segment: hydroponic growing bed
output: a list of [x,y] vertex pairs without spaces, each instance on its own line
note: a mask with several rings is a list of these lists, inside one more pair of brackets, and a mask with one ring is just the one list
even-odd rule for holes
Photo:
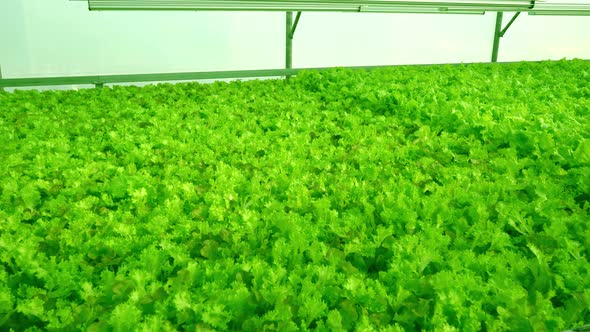
[[308,330],[553,331],[590,323],[590,63],[578,60],[535,63],[402,67],[369,71],[336,70],[303,73],[294,79],[206,84],[186,84],[43,92],[30,91],[0,92],[0,330],[205,330],[284,331]]

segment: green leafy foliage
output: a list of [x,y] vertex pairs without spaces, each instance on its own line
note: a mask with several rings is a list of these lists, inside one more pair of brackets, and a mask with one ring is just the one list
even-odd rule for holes
[[406,331],[556,331],[590,323],[590,99],[588,84],[589,62],[575,60],[557,62],[400,67],[367,72],[341,69],[304,73],[288,81],[275,80],[204,84],[185,84],[64,91],[0,93],[0,329],[118,331],[142,330],[255,331]]

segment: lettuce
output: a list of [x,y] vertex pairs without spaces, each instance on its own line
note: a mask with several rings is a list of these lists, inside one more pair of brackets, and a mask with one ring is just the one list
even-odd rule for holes
[[368,71],[341,69],[303,73],[291,79],[204,84],[190,83],[73,91],[17,91],[0,96],[0,330],[239,330],[324,331],[363,330],[558,331],[590,323],[590,223],[590,122],[586,60],[555,62],[404,67]]

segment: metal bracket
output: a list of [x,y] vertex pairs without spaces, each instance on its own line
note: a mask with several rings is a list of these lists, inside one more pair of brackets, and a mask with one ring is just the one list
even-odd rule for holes
[[507,31],[514,22],[518,17],[521,13],[522,12],[517,12],[512,18],[506,26],[500,33],[500,37],[504,37]]
[[[301,12],[298,12],[294,23],[293,22],[293,12],[288,11],[290,12],[286,12],[286,44],[285,48],[286,52],[285,61],[285,69],[292,69],[292,44],[294,35],[301,16]],[[290,78],[290,75],[287,75],[286,78]]]
[[[504,37],[504,36],[510,27],[522,12],[517,12],[511,19],[507,25],[502,29],[503,12],[497,12],[494,36],[492,53],[492,57],[491,62],[497,62],[498,54],[499,50],[500,38]],[[531,1],[531,7],[535,6],[534,5],[534,1]]]
[[302,12],[298,12],[293,25],[290,30],[289,35],[288,35],[290,39],[293,39],[294,37],[295,32],[299,22]]
[[[511,26],[521,13],[520,11],[516,12],[507,25],[502,29],[503,12],[497,12],[496,22],[494,36],[493,44],[492,57],[491,62],[497,62],[498,53],[499,49],[500,38],[504,37],[506,33]],[[530,0],[530,5],[527,9],[531,10],[536,6],[536,0]]]

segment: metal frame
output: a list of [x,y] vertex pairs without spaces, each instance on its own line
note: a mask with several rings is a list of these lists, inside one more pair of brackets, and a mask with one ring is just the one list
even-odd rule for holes
[[[381,12],[429,13],[452,14],[483,14],[487,11],[497,11],[492,49],[491,62],[497,62],[499,50],[500,40],[523,11],[533,15],[558,15],[562,16],[577,15],[583,16],[590,15],[590,4],[559,4],[541,3],[538,7],[535,0],[336,0],[70,0],[70,1],[87,1],[90,10],[199,10],[282,11],[286,11],[285,38],[285,69],[198,72],[121,75],[104,75],[36,78],[20,78],[4,79],[0,70],[0,89],[7,87],[41,86],[83,84],[92,84],[99,89],[108,83],[115,83],[217,79],[260,77],[290,77],[302,70],[320,70],[328,68],[307,68],[293,69],[293,43],[294,35],[303,11],[336,11]],[[506,26],[502,29],[503,11],[517,11]],[[353,68],[362,68],[366,69],[381,68],[385,66],[362,66]],[[298,13],[293,23],[293,12]],[[99,8],[101,2],[106,7]]]
[[491,62],[497,62],[498,54],[499,50],[500,38],[504,37],[507,31],[514,22],[519,16],[522,12],[517,12],[511,19],[504,29],[502,29],[503,12],[498,12],[496,18],[494,37],[493,43],[492,54]]
[[[285,39],[286,43],[285,52],[285,67],[287,70],[292,69],[293,47],[293,41],[295,32],[301,16],[302,12],[298,12],[294,24],[293,21],[293,12],[286,12],[286,35]],[[292,75],[286,75],[287,80]]]
[[356,12],[402,12],[406,13],[441,12],[454,12],[492,10],[503,10],[507,11],[524,9],[528,8],[528,0],[81,0],[87,1],[89,10],[176,10],[185,10],[189,11],[206,10],[241,11],[283,11],[287,12],[310,11]]
[[[7,87],[21,87],[44,86],[67,85],[94,85],[99,88],[106,84],[121,83],[155,82],[160,81],[185,81],[215,79],[250,78],[275,77],[284,77],[293,76],[304,70],[309,71],[326,70],[334,67],[323,67],[321,68],[301,68],[279,69],[246,70],[236,71],[220,71],[198,72],[172,73],[136,74],[108,75],[77,76],[57,77],[21,78],[9,78],[0,79],[0,88]],[[392,66],[359,66],[346,68],[371,70],[373,69],[390,67]]]
[[[129,74],[113,75],[74,76],[58,77],[18,78],[0,79],[0,89],[8,87],[26,87],[45,86],[68,85],[94,85],[99,88],[106,84],[129,83],[138,83],[176,81],[188,81],[212,79],[262,78],[265,77],[283,77],[296,75],[302,71],[321,71],[335,68],[333,67],[321,67],[319,68],[307,68],[273,69],[233,71],[190,72],[180,73]],[[377,69],[399,67],[416,67],[433,66],[433,64],[412,64],[414,65],[363,66],[356,66],[340,67],[343,68],[357,70],[365,70],[369,71]],[[446,63],[444,64],[434,64],[436,66],[459,66],[479,63]],[[511,62],[502,62],[503,64],[518,63],[522,61],[513,61]],[[544,61],[528,61],[532,63],[539,63]]]
[[71,0],[69,1],[87,1],[89,10],[109,10],[124,11],[145,10],[160,11],[165,10],[206,11],[280,11],[289,12],[312,11],[351,12],[425,13],[472,13],[479,14],[483,11],[504,12],[527,12],[532,15],[590,15],[590,3],[556,3],[546,0],[537,3],[527,0]]
[[293,12],[286,12],[286,18],[285,41],[285,69],[292,69],[292,52],[293,36],[291,33],[292,30],[294,30],[293,23]]

